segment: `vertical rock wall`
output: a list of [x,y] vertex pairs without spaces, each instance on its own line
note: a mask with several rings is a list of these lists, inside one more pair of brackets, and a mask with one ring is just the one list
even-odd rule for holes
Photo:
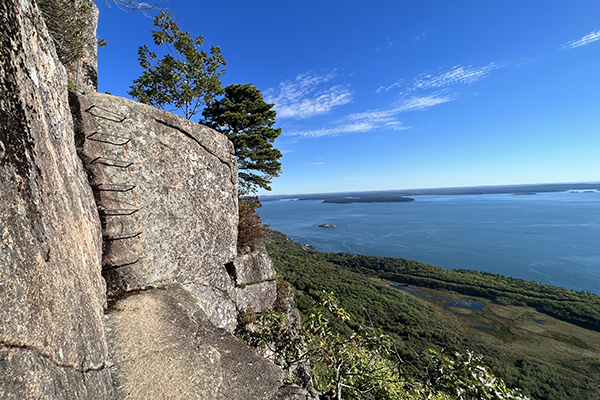
[[103,260],[108,286],[108,295],[113,296],[132,290],[178,282],[199,297],[202,306],[215,325],[232,330],[236,322],[237,313],[233,293],[234,283],[225,267],[236,258],[237,222],[237,166],[231,142],[223,135],[213,130],[177,116],[130,100],[102,94],[89,94],[76,97],[72,102],[76,117],[78,145],[95,191],[103,226],[104,243]]
[[[1,0],[0,5],[0,227],[0,399],[38,399],[189,398],[308,399],[308,392],[282,383],[283,371],[231,336],[240,309],[273,307],[277,296],[271,259],[261,252],[237,258],[237,167],[232,145],[222,134],[176,116],[124,99],[89,92],[95,91],[95,45],[86,43],[90,80],[83,84],[88,95],[71,93],[67,99],[67,73],[59,61],[39,11],[31,0]],[[109,282],[108,295],[115,296],[105,316],[107,290],[103,277]],[[95,6],[87,36],[95,38]]]
[[92,193],[74,145],[72,122],[67,99],[67,75],[62,65],[57,61],[53,46],[36,6],[29,0],[2,0],[0,4],[0,200],[0,397],[4,399],[112,398],[112,389],[105,365],[107,354],[103,323],[103,310],[105,303],[105,286],[101,274],[101,228]]
[[84,47],[84,55],[82,59],[70,65],[66,66],[71,81],[81,90],[85,92],[98,92],[98,86],[97,57],[98,49],[96,33],[98,24],[99,10],[93,0],[73,0],[76,2],[85,5],[89,10],[85,17],[85,24],[86,28],[83,33]]

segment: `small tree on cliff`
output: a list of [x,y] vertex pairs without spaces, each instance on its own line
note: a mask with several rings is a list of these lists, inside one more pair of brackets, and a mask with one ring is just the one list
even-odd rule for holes
[[145,70],[141,76],[135,80],[128,94],[139,101],[161,109],[169,106],[182,111],[186,119],[190,119],[202,110],[204,106],[212,101],[214,97],[222,93],[220,77],[226,72],[221,68],[226,63],[218,46],[211,46],[210,54],[197,48],[203,45],[203,36],[198,36],[192,39],[188,31],[182,32],[168,12],[162,12],[154,18],[154,26],[159,30],[152,30],[153,41],[156,46],[166,45],[168,52],[162,59],[157,60],[157,54],[150,51],[146,45],[139,47],[138,53],[140,66]]
[[251,84],[234,84],[226,87],[223,98],[217,100],[207,106],[202,114],[206,118],[203,122],[224,134],[233,142],[238,163],[240,192],[245,194],[254,192],[259,188],[271,190],[270,184],[272,179],[281,173],[281,164],[279,160],[282,156],[281,152],[273,147],[274,140],[281,134],[281,128],[274,128],[276,113],[273,109],[274,104],[266,103],[259,89]]

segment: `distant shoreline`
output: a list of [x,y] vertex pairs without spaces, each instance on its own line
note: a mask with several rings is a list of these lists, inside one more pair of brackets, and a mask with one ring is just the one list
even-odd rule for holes
[[[485,186],[446,188],[414,189],[400,190],[350,192],[283,195],[268,195],[260,196],[260,201],[299,200],[322,200],[328,203],[347,203],[370,202],[372,201],[359,200],[375,197],[379,199],[388,198],[407,198],[403,196],[442,195],[473,195],[496,194],[527,194],[531,195],[539,193],[564,192],[575,190],[576,191],[600,191],[600,182],[594,183],[572,183],[517,185]],[[339,201],[339,199],[349,199],[354,201]]]
[[352,203],[374,203],[407,202],[411,202],[416,201],[412,198],[395,195],[392,196],[383,194],[385,195],[372,195],[360,197],[343,197],[329,198],[324,200],[323,203],[351,204]]

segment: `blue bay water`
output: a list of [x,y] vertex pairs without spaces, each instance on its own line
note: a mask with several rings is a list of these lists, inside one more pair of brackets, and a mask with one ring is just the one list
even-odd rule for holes
[[[600,192],[586,193],[561,192],[532,195],[508,195],[415,196],[415,203],[376,203],[326,204],[314,200],[264,202],[259,212],[263,221],[298,242],[315,246],[317,250],[325,252],[345,252],[369,255],[407,258],[451,269],[470,269],[495,273],[600,294]],[[323,223],[335,224],[337,228],[318,228]]]

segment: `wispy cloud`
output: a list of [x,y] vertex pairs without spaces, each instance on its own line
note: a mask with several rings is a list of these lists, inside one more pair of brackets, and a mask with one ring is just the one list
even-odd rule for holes
[[[392,104],[382,108],[346,115],[330,122],[324,127],[303,129],[298,127],[289,127],[283,131],[288,140],[294,138],[313,138],[354,133],[366,133],[380,131],[401,131],[411,128],[402,124],[401,113],[427,109],[457,99],[458,95],[453,92],[452,86],[471,83],[484,78],[493,70],[501,67],[501,63],[492,63],[481,67],[466,66],[456,66],[446,71],[436,74],[421,74],[406,84],[401,80],[386,87],[382,87],[377,91],[386,91],[404,86],[404,90]],[[335,71],[328,74],[319,76],[310,73],[298,75],[296,79],[283,82],[275,89],[268,89],[265,96],[268,102],[275,102],[278,117],[301,119],[325,113],[352,100],[352,94],[347,86],[334,85],[322,91],[316,88],[330,83],[336,76]]]
[[306,166],[310,166],[323,165],[326,163],[324,162],[314,162],[312,163],[303,164]]
[[600,40],[600,30],[596,31],[594,31],[585,36],[578,40],[568,42],[560,46],[559,45],[559,49],[570,49],[586,45],[593,42]]
[[453,96],[445,94],[438,94],[427,96],[415,96],[404,98],[389,108],[377,110],[372,110],[364,112],[351,114],[335,121],[331,127],[312,130],[296,131],[286,132],[285,136],[297,136],[311,138],[330,136],[337,136],[350,133],[365,133],[384,130],[391,130],[400,131],[410,129],[410,127],[404,126],[399,118],[400,114],[411,111],[421,110],[454,100]]
[[386,39],[386,43],[383,48],[381,45],[377,46],[375,49],[376,52],[380,52],[383,49],[387,49],[391,48],[394,44],[394,41],[389,38]]
[[476,67],[470,66],[455,66],[448,71],[437,74],[431,74],[427,73],[417,76],[412,83],[412,89],[428,89],[433,88],[437,89],[453,85],[468,84],[478,81],[488,76],[490,72],[504,66],[502,63],[494,62],[483,66]]
[[344,178],[347,180],[350,180],[365,179],[370,177],[370,175],[358,174],[354,174],[352,175]]
[[397,87],[401,87],[404,83],[404,80],[400,80],[388,86],[380,86],[376,91],[376,93],[380,93],[386,91],[388,91],[392,89]]
[[425,38],[431,31],[426,31],[419,33],[413,40],[416,42],[418,42]]
[[473,83],[487,77],[491,71],[504,67],[505,63],[493,62],[483,66],[474,67],[472,66],[464,66],[458,65],[453,67],[449,70],[441,72],[435,74],[431,73],[424,73],[419,75],[412,80],[407,82],[402,79],[394,83],[387,86],[381,86],[375,91],[378,93],[385,92],[395,88],[399,88],[404,87],[406,91],[413,92],[418,90],[439,89],[446,87]]
[[367,132],[373,130],[372,124],[367,123],[355,123],[353,124],[339,124],[335,126],[329,128],[325,128],[313,130],[298,131],[286,133],[287,136],[300,136],[308,138],[312,138],[328,136],[338,136],[342,134],[348,133],[361,132]]
[[455,100],[456,98],[455,96],[448,94],[444,94],[440,95],[416,96],[408,98],[400,102],[400,104],[396,111],[398,113],[410,111],[421,110],[432,107],[436,105],[441,104]]
[[270,88],[264,92],[265,100],[271,103],[275,103],[275,109],[279,118],[293,118],[300,119],[326,113],[337,107],[344,105],[352,101],[352,92],[348,85],[335,85],[323,88],[324,84],[329,83],[338,75],[333,71],[323,75],[316,75],[311,72],[298,75],[295,80],[288,80],[280,83],[277,88]]

